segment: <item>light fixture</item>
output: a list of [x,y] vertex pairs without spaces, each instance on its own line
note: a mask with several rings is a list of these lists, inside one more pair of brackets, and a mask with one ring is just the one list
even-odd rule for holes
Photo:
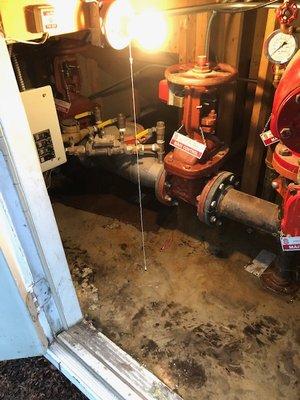
[[130,30],[131,30],[131,25],[134,18],[134,11],[129,1],[125,0],[115,0],[108,8],[105,16],[104,25],[106,39],[110,46],[117,50],[121,50],[128,46],[132,38]]
[[162,45],[166,39],[167,35],[167,25],[162,13],[154,9],[148,9],[144,10],[139,13],[136,13],[129,0],[116,0],[111,3],[107,10],[104,21],[104,29],[106,38],[109,45],[115,49],[120,50],[128,46],[131,41],[135,40],[138,46],[147,51],[151,51],[158,50]]
[[136,41],[139,47],[147,51],[154,51],[160,49],[165,41],[167,36],[167,24],[165,19],[162,13],[157,10],[153,9],[146,9],[139,14],[135,16],[132,28],[133,32],[132,36]]

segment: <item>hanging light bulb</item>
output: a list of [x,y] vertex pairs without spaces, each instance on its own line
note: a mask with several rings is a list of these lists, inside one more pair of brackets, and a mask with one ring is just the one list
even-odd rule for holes
[[131,33],[132,20],[134,19],[134,11],[129,1],[127,0],[115,0],[109,7],[105,16],[104,27],[106,39],[110,46],[117,50],[121,50],[128,46],[132,38]]
[[139,14],[134,17],[132,27],[132,36],[136,41],[139,47],[147,51],[154,51],[160,49],[166,40],[167,36],[167,23],[165,18],[162,13],[157,10],[153,9],[146,9]]
[[152,51],[157,50],[162,46],[166,39],[167,35],[167,23],[162,13],[154,9],[146,9],[138,14],[135,12],[129,0],[116,0],[108,7],[104,21],[104,30],[107,41],[112,48],[119,50],[123,49],[128,46],[131,40],[135,40],[137,42],[138,46],[147,51]]

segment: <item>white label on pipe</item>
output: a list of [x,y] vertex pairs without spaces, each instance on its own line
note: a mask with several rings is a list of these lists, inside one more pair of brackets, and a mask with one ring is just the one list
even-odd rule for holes
[[170,144],[174,147],[183,151],[199,159],[201,159],[206,148],[206,145],[190,138],[176,131],[175,131],[171,139]]
[[300,251],[300,236],[297,236],[293,237],[282,237],[280,238],[283,251]]

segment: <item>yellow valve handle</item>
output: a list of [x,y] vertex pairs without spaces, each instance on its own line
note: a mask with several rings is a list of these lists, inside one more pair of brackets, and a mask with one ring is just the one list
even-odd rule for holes
[[77,120],[85,117],[93,115],[92,114],[92,113],[91,111],[88,111],[81,113],[74,116],[75,119]]
[[136,139],[140,139],[144,137],[149,133],[149,129],[147,129],[141,132],[136,135]]
[[112,118],[114,119],[109,119],[105,121],[98,123],[97,126],[98,129],[102,129],[107,126],[114,124],[117,120],[117,118]]

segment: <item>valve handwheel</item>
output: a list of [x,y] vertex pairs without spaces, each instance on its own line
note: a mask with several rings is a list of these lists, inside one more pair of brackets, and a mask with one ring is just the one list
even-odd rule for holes
[[280,23],[284,25],[289,26],[297,19],[298,13],[298,9],[297,4],[293,1],[289,0],[285,0],[283,4],[277,9],[276,13],[276,17],[279,21]]
[[228,64],[220,63],[213,67],[210,67],[205,56],[199,56],[197,64],[187,63],[189,64],[178,64],[168,67],[165,72],[165,78],[172,83],[197,89],[198,88],[217,86],[229,83],[236,79],[238,72],[235,68]]

